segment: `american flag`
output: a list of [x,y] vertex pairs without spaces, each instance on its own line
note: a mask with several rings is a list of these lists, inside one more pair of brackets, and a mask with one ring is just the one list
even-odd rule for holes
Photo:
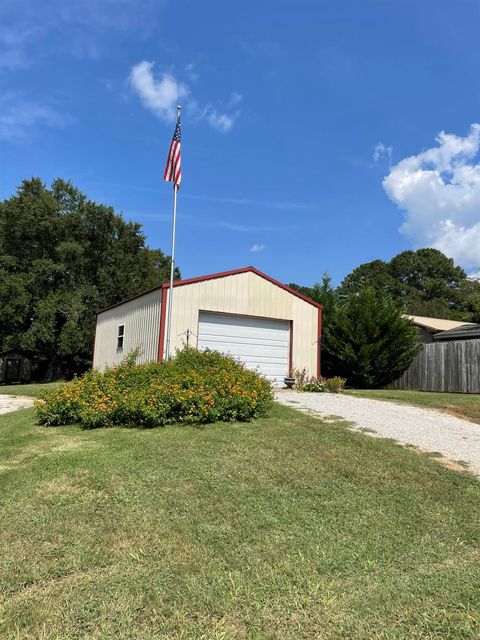
[[177,122],[172,141],[170,147],[165,170],[164,177],[164,181],[168,181],[173,182],[175,187],[179,188],[181,184],[181,134],[180,115],[178,115]]

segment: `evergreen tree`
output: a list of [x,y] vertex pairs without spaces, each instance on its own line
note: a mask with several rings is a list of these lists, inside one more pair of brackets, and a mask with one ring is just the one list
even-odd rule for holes
[[357,293],[351,295],[335,308],[325,329],[322,354],[323,370],[326,375],[339,375],[346,378],[349,384],[358,387],[382,387],[399,377],[408,367],[420,348],[417,342],[417,332],[415,326],[409,321],[403,318],[397,307],[389,297],[369,287],[364,287]]
[[322,277],[321,282],[317,282],[311,287],[301,286],[294,283],[288,284],[289,287],[310,298],[316,302],[322,304],[323,310],[323,318],[325,322],[330,314],[330,311],[334,309],[337,297],[335,289],[332,285],[330,276],[326,271]]

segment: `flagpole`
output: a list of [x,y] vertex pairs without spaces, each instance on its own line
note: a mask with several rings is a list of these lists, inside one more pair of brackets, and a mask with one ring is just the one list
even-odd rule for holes
[[[168,314],[166,332],[166,340],[165,359],[167,362],[170,358],[171,350],[171,328],[173,304],[173,287],[175,264],[175,249],[176,227],[177,196],[178,190],[178,185],[174,182],[173,214],[172,229],[171,259],[170,282],[168,300]],[[177,106],[177,123],[180,116],[181,107]]]

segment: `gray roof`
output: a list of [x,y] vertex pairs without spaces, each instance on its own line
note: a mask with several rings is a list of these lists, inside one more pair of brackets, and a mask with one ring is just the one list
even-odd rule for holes
[[476,339],[480,338],[480,324],[465,324],[463,326],[440,332],[434,335],[433,337],[435,341],[458,340],[472,339]]

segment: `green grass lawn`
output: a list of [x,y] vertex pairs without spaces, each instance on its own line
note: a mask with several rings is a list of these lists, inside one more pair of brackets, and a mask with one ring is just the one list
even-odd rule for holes
[[387,400],[441,410],[475,422],[480,424],[480,394],[468,394],[446,393],[399,390],[379,389],[377,390],[347,390],[346,393],[356,396],[376,399],[381,400]]
[[62,383],[56,382],[52,382],[50,383],[40,383],[22,384],[0,385],[0,394],[13,395],[19,395],[35,397],[39,397],[45,391],[52,390]]
[[426,457],[389,442],[350,432],[343,423],[323,423],[319,419],[276,405],[270,417],[251,423],[135,430],[119,429],[84,431],[77,427],[43,428],[35,426],[32,408],[0,417],[0,638],[81,639],[287,639],[398,640],[467,639],[480,638],[480,483],[469,475],[450,471]]

